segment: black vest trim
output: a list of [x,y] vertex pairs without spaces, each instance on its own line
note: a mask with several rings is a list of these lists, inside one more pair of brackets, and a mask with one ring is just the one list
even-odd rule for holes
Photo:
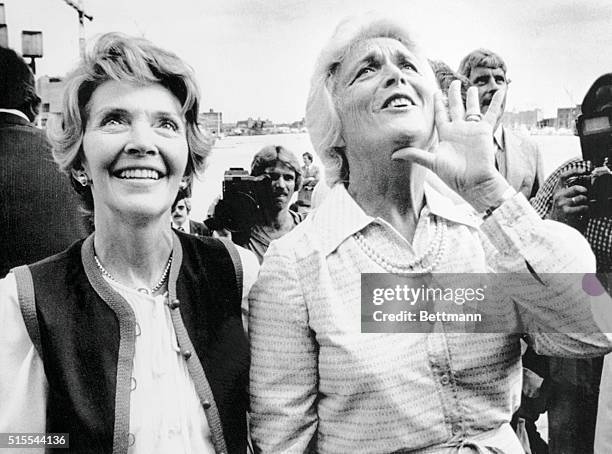
[[[216,452],[221,453],[227,452],[226,445],[219,413],[210,385],[207,379],[202,365],[197,355],[194,347],[189,337],[180,314],[180,306],[171,309],[171,316],[179,346],[185,357],[190,375],[191,375],[197,393],[204,410],[211,433]],[[173,232],[173,254],[178,254],[173,261],[171,266],[168,284],[168,301],[171,302],[177,299],[177,294],[176,285],[178,278],[180,269],[180,265],[183,261],[183,253],[180,241],[177,236]],[[189,352],[189,357],[184,353]]]
[[115,409],[113,440],[113,453],[127,453],[129,445],[130,392],[131,384],[130,385],[135,347],[136,327],[135,315],[128,302],[110,287],[98,271],[95,261],[94,240],[93,233],[84,242],[81,249],[81,257],[88,280],[96,292],[117,315],[119,323],[119,345],[116,378]]
[[218,238],[225,246],[230,256],[233,263],[236,277],[236,287],[238,292],[238,296],[239,300],[242,300],[243,284],[243,279],[244,271],[242,266],[242,262],[238,251],[235,244],[228,238]]

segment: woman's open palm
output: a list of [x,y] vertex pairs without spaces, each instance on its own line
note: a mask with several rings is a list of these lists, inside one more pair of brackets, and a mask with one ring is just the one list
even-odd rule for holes
[[[442,92],[435,93],[435,120],[439,138],[439,144],[431,151],[414,148],[406,148],[395,152],[393,158],[412,160],[432,170],[452,189],[469,200],[469,195],[480,187],[486,187],[499,178],[500,174],[495,170],[493,129],[502,113],[502,103],[505,95],[504,90],[499,90],[494,96],[487,112],[483,117],[480,113],[477,87],[470,87],[467,93],[466,110],[463,106],[460,91],[460,81],[456,80],[451,85],[449,91],[449,109],[445,106]],[[465,120],[471,117],[483,119],[481,121]]]

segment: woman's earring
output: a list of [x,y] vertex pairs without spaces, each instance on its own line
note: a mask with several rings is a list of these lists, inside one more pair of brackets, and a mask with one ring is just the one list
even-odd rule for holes
[[78,175],[77,180],[83,187],[86,187],[88,185],[89,181],[89,180],[86,174],[83,172]]

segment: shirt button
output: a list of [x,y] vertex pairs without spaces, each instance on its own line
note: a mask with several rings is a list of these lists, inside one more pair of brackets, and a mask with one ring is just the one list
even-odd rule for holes
[[202,403],[204,409],[207,410],[211,407],[211,405],[210,401],[206,400]]
[[186,350],[182,352],[182,354],[185,359],[189,359],[192,355],[192,352],[190,350]]
[[174,310],[175,309],[177,309],[180,305],[180,301],[178,299],[174,299],[169,303],[169,307]]
[[461,428],[460,424],[453,424],[452,427],[452,431],[453,435],[456,435],[461,432]]
[[450,379],[448,375],[446,374],[445,374],[441,376],[440,380],[443,385],[448,385],[450,383]]
[[129,433],[128,436],[128,446],[133,446],[135,442],[135,435],[131,433]]
[[141,335],[141,328],[138,322],[137,324],[136,322],[135,327],[135,336],[137,337]]
[[131,391],[133,391],[135,390],[137,385],[137,381],[136,381],[135,377],[131,377],[130,380],[130,387]]

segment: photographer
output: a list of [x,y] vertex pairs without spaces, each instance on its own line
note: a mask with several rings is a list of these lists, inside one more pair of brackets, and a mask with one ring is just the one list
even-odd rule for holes
[[204,222],[211,229],[217,231],[229,230],[235,243],[254,252],[261,263],[271,241],[279,238],[293,229],[306,216],[289,209],[292,197],[300,188],[302,177],[299,161],[292,152],[281,146],[266,146],[255,155],[252,162],[250,177],[241,169],[230,169],[225,175],[223,197],[217,204],[212,218]]
[[[610,188],[606,182],[610,174],[606,159],[612,148],[612,129],[609,124],[612,113],[612,74],[606,74],[595,81],[585,97],[582,106],[582,114],[577,123],[577,132],[580,137],[583,159],[575,158],[561,165],[548,178],[531,203],[541,217],[565,223],[581,231],[589,243],[596,257],[598,273],[610,273],[612,269],[612,213],[609,200]],[[549,443],[551,452],[574,453],[593,452],[593,447],[599,388],[603,357],[584,359],[549,358],[549,376],[546,380],[550,394],[548,399]]]

